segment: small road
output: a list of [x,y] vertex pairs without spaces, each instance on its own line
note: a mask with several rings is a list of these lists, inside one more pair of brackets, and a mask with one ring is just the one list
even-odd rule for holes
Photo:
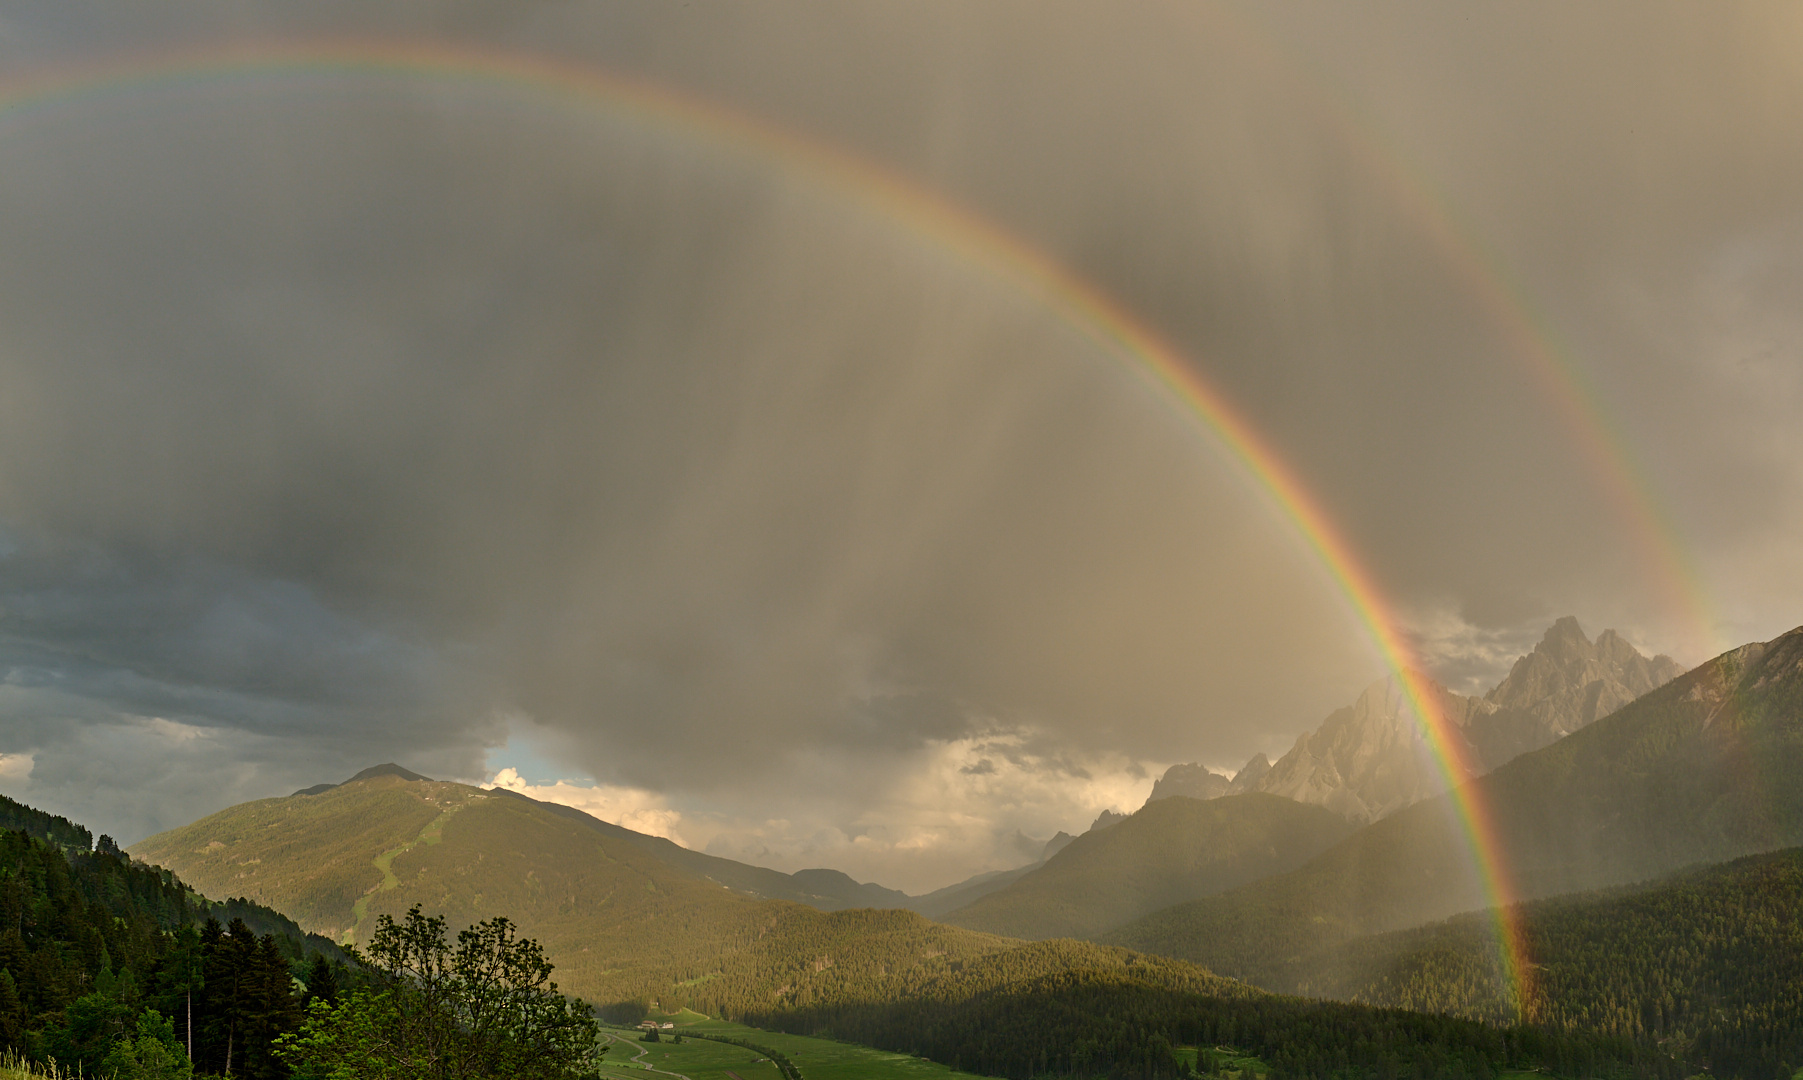
[[[678,1078],[678,1080],[692,1080],[687,1075],[672,1071],[655,1068],[646,1063],[641,1066],[645,1071]],[[613,1033],[602,1031],[602,1036],[607,1039],[609,1047],[618,1046],[624,1048],[630,1045],[628,1041]],[[637,1046],[637,1051],[634,1057],[628,1064],[639,1065],[649,1052],[649,1044]]]

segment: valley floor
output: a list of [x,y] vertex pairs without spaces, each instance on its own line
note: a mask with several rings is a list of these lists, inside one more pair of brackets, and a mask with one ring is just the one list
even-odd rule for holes
[[789,1058],[805,1080],[983,1080],[979,1077],[916,1057],[831,1040],[777,1033],[714,1019],[687,1010],[675,1016],[662,1018],[676,1023],[675,1031],[685,1034],[683,1043],[673,1043],[667,1030],[659,1043],[644,1043],[637,1029],[609,1028],[602,1032],[611,1045],[601,1075],[604,1080],[653,1080],[658,1077],[683,1077],[687,1080],[782,1080],[779,1069],[755,1050],[698,1036],[735,1039],[771,1049]]

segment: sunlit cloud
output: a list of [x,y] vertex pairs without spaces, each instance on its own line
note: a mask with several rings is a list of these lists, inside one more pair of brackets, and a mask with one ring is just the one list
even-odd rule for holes
[[667,800],[652,792],[608,785],[586,784],[565,780],[558,780],[548,784],[532,784],[522,778],[516,769],[509,767],[501,770],[481,786],[485,788],[501,788],[539,800],[574,807],[595,817],[648,835],[659,836],[684,843],[680,828],[682,814],[667,805]]

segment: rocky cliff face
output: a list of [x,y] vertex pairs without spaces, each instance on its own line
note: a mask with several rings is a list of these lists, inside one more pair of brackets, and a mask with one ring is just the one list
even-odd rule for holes
[[1257,785],[1273,767],[1265,754],[1261,753],[1254,756],[1233,776],[1217,773],[1200,764],[1191,763],[1171,765],[1156,783],[1146,802],[1177,796],[1206,800],[1223,796],[1240,794],[1258,789]]
[[[1257,790],[1327,807],[1361,823],[1376,820],[1447,789],[1447,778],[1392,676],[1369,686],[1352,706],[1336,710],[1273,765],[1261,753],[1230,780],[1194,763],[1172,766],[1156,784],[1149,801],[1174,795],[1205,799]],[[1610,629],[1591,642],[1574,617],[1565,617],[1552,624],[1534,650],[1517,661],[1506,678],[1482,698],[1467,698],[1432,683],[1442,709],[1463,737],[1462,754],[1482,773],[1567,736],[1677,677],[1683,670],[1668,656],[1645,657]]]
[[[1534,651],[1518,660],[1507,677],[1483,698],[1466,698],[1436,686],[1445,712],[1465,738],[1464,750],[1482,773],[1582,728],[1683,673],[1669,656],[1645,657],[1610,629],[1591,642],[1574,618],[1565,617],[1548,629]],[[1370,686],[1351,708],[1335,711],[1316,731],[1304,735],[1256,786],[1260,790],[1326,806],[1360,822],[1376,820],[1446,789],[1447,778],[1403,702],[1393,677]]]
[[1232,795],[1258,790],[1257,786],[1270,771],[1273,766],[1265,754],[1259,753],[1249,760],[1233,778],[1225,794]]
[[1201,764],[1178,764],[1172,766],[1157,780],[1147,802],[1177,796],[1199,799],[1212,799],[1226,794],[1233,781],[1227,776],[1214,772]]
[[1534,651],[1518,659],[1508,676],[1484,697],[1498,708],[1472,729],[1470,736],[1487,768],[1494,768],[1524,753],[1539,749],[1611,713],[1682,674],[1682,668],[1668,656],[1645,657],[1612,630],[1604,630],[1592,643],[1574,618],[1565,617],[1548,629]]
[[[1257,790],[1323,806],[1358,822],[1373,821],[1447,789],[1446,775],[1394,676],[1372,683],[1352,706],[1334,711],[1315,732],[1304,734],[1257,784]],[[1490,702],[1453,693],[1429,680],[1443,712],[1461,732],[1469,730],[1473,720],[1496,710]]]

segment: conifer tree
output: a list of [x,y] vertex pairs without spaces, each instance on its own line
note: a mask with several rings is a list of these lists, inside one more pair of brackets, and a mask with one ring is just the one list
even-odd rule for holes
[[329,1005],[336,1004],[338,997],[338,983],[336,973],[331,963],[323,953],[316,954],[305,979],[306,986],[305,1005],[309,1006],[315,1001],[323,1001]]

